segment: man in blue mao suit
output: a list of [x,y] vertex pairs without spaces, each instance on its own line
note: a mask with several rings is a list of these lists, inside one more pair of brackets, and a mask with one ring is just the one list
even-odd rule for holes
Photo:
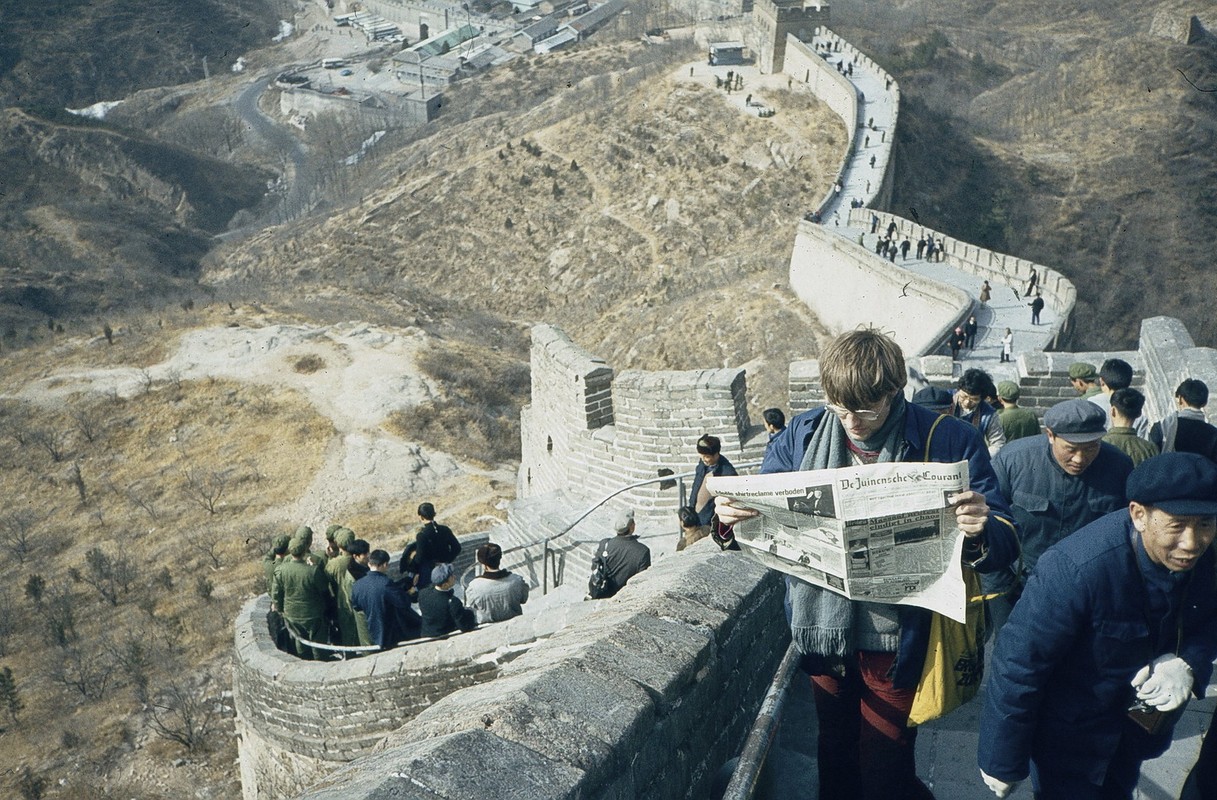
[[1112,800],[1132,798],[1143,760],[1160,755],[1169,746],[1173,724],[1170,715],[1152,735],[1134,720],[1180,711],[1191,695],[1204,693],[1217,652],[1217,591],[1212,542],[1217,532],[1217,465],[1196,453],[1167,453],[1143,461],[1129,476],[1126,488],[1129,506],[1100,518],[1048,549],[1041,557],[997,643],[982,711],[978,759],[983,780],[1000,799],[1030,774],[1037,800]]

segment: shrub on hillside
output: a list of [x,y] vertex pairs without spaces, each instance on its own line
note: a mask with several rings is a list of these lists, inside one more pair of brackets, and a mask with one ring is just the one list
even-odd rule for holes
[[530,374],[528,364],[499,353],[456,343],[433,348],[420,354],[417,365],[423,372],[441,385],[444,396],[434,401],[394,413],[387,424],[397,434],[447,452],[457,457],[485,464],[519,460],[519,413],[530,392]]

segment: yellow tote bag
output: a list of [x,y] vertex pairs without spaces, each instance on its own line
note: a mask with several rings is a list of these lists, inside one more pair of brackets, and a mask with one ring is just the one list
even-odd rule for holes
[[985,633],[984,618],[984,599],[978,574],[971,567],[963,566],[963,574],[968,600],[965,617],[967,621],[962,624],[938,613],[933,613],[925,662],[915,695],[908,722],[910,728],[941,717],[975,697],[979,690],[983,675],[982,645]]

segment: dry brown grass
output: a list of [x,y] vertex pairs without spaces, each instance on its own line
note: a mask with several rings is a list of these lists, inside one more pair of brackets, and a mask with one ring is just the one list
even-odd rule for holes
[[[164,385],[129,400],[78,396],[54,409],[7,401],[0,416],[5,444],[0,450],[0,495],[19,501],[7,504],[3,514],[24,513],[33,533],[23,564],[18,561],[11,538],[5,537],[9,614],[18,619],[1,661],[14,670],[26,708],[3,735],[6,766],[28,765],[36,774],[67,781],[62,797],[101,797],[101,786],[129,797],[185,796],[195,783],[232,788],[224,774],[234,755],[229,722],[222,721],[191,768],[168,772],[163,762],[182,756],[181,749],[150,734],[131,670],[114,664],[132,640],[146,645],[148,694],[153,696],[171,680],[186,680],[193,689],[209,677],[208,698],[228,688],[227,666],[234,612],[258,587],[260,557],[271,529],[258,529],[252,521],[263,512],[299,496],[318,469],[333,427],[296,394],[216,380]],[[136,567],[136,578],[112,606],[91,585],[85,553],[95,547]],[[97,659],[97,668],[114,670],[104,690],[89,698],[56,677],[78,651]],[[75,635],[59,646],[46,633],[47,604],[53,595],[65,596],[75,613]],[[224,489],[213,515],[183,492],[186,473],[221,477]],[[56,363],[71,363],[100,349],[94,340],[55,348]],[[61,461],[30,439],[30,431],[58,432],[61,438]],[[31,575],[41,576],[46,586],[41,612],[23,590]],[[127,356],[135,361],[150,358],[161,345],[132,342]],[[86,410],[98,421],[90,440],[83,434],[77,415]],[[140,778],[123,785],[110,777],[120,763]],[[0,780],[0,794],[14,796],[14,774]],[[200,576],[214,587],[206,599],[196,586]],[[47,351],[26,353],[33,363],[45,363]],[[84,502],[72,466],[79,465]]]
[[[830,184],[844,150],[845,132],[838,118],[808,95],[783,89],[757,91],[779,114],[764,121],[728,105],[722,92],[674,79],[672,73],[696,54],[623,44],[589,44],[577,55],[615,71],[572,83],[562,80],[576,56],[534,60],[488,76],[477,91],[505,98],[527,86],[569,86],[511,119],[498,115],[444,124],[441,149],[429,138],[394,154],[401,174],[349,212],[253,238],[222,257],[216,277],[250,273],[264,288],[283,283],[316,285],[315,296],[349,284],[368,296],[390,290],[441,322],[470,309],[514,320],[552,322],[565,328],[575,340],[619,369],[685,369],[751,362],[754,409],[785,404],[786,363],[816,354],[816,324],[784,287],[797,221]],[[436,432],[458,422],[438,407],[411,426]],[[758,314],[739,315],[740,298],[765,297]]]
[[324,359],[314,354],[309,354],[296,359],[293,364],[293,367],[296,372],[303,374],[312,374],[326,368],[326,363]]
[[391,415],[385,426],[387,430],[409,440],[418,441],[464,460],[491,467],[498,464],[518,462],[520,454],[519,411],[528,398],[530,388],[528,365],[517,357],[462,342],[435,343],[418,356],[418,367],[444,387],[445,396]]

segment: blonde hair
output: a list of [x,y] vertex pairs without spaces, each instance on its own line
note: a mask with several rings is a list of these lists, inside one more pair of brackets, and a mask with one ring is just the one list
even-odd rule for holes
[[873,328],[865,328],[845,333],[830,342],[820,356],[821,384],[828,399],[849,409],[870,408],[886,397],[905,387],[908,377],[903,354],[898,344],[888,336]]

